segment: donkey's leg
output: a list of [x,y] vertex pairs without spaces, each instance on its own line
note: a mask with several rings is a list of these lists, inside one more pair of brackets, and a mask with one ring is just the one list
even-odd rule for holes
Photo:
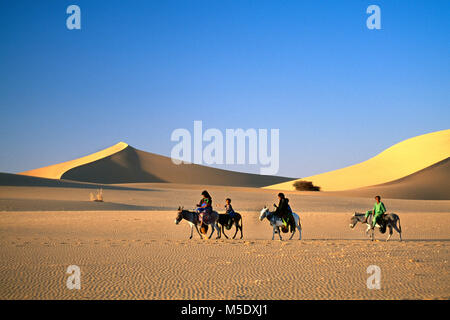
[[291,233],[291,235],[289,239],[290,241],[292,239],[296,231],[295,227]]
[[192,239],[193,235],[193,226],[191,223],[191,229],[190,238],[188,239]]
[[221,225],[221,231],[227,240],[228,239],[229,239],[225,232],[225,228],[224,225]]
[[242,221],[241,219],[241,224],[239,226],[241,235],[240,238],[241,240],[243,237],[243,228]]
[[232,238],[233,239],[235,239],[237,233],[239,229],[239,225],[238,221],[235,220],[234,223],[235,229],[235,233]]
[[368,235],[370,237],[369,231],[371,228],[372,227],[368,224],[366,224],[367,226],[367,228],[365,232],[367,236]]
[[276,226],[273,226],[273,233],[272,240],[274,240],[274,235],[276,231]]
[[391,225],[388,225],[389,230],[389,234],[386,240],[386,241],[390,241],[389,240],[391,237],[393,233],[393,230]]
[[[402,231],[401,228],[400,221],[399,218],[393,225],[393,228],[398,232],[400,237],[400,241],[402,241],[402,237],[401,235]],[[397,228],[397,221],[398,221],[399,226]]]
[[299,221],[299,226],[298,224],[297,228],[299,232],[299,240],[303,239],[302,238],[302,229]]
[[220,239],[221,237],[221,232],[220,228],[216,222],[214,225],[214,227],[217,231],[218,235],[216,238],[216,239]]
[[235,233],[232,238],[232,239],[236,239],[235,238],[239,229],[239,227],[236,223],[235,226]]
[[212,236],[215,230],[215,229],[214,225],[211,225],[211,229],[212,229],[210,236],[209,235],[208,239],[211,239]]
[[199,235],[200,239],[203,239],[203,237],[199,230],[198,231],[198,227],[195,223],[194,225],[196,230]]

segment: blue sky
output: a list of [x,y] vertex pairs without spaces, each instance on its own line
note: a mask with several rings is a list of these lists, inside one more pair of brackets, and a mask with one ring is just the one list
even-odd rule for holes
[[[335,169],[368,159],[391,145],[413,136],[450,128],[450,1],[250,1],[246,0],[232,1],[4,1],[0,3],[0,95],[1,137],[0,172],[18,172],[83,156],[122,141],[142,150],[169,155],[174,143],[170,141],[170,133],[177,128],[193,129],[193,120],[202,120],[204,128],[280,128],[280,175],[300,177]],[[67,30],[66,25],[66,7],[75,3],[81,7],[81,30]],[[371,3],[381,7],[381,30],[368,30],[366,9]],[[232,170],[258,172],[255,168],[247,166],[230,166]]]

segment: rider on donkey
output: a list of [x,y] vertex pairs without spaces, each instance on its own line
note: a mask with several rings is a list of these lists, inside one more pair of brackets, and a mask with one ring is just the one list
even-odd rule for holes
[[277,207],[274,203],[275,208],[276,206],[276,210],[274,213],[275,216],[281,218],[285,228],[287,228],[288,221],[291,219],[292,215],[292,211],[289,205],[289,199],[285,197],[284,193],[279,193],[278,195],[279,203]]
[[236,216],[236,214],[233,208],[232,209],[231,200],[232,199],[228,198],[225,200],[226,202],[225,206],[224,206],[226,210],[226,214],[230,215],[229,216],[228,225],[227,224],[227,229],[230,229],[232,225],[234,217]]
[[371,210],[367,211],[365,215],[365,219],[363,223],[367,223],[368,216],[371,214],[373,214],[372,226],[372,230],[376,225],[378,221],[383,215],[386,211],[386,210],[385,206],[383,202],[381,202],[381,198],[380,196],[376,196],[375,198],[376,202],[374,205],[374,206],[373,210]]
[[197,208],[196,210],[198,214],[199,212],[199,221],[202,222],[203,222],[203,215],[205,212],[208,216],[209,215],[212,213],[212,199],[208,192],[205,189],[201,194],[203,197],[200,202],[201,203],[197,204]]

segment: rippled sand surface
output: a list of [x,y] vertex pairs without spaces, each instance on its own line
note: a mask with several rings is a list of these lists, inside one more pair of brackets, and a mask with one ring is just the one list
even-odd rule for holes
[[[367,240],[362,225],[352,230],[348,227],[349,213],[331,213],[305,212],[300,215],[303,227],[303,240],[299,242],[297,233],[291,241],[270,241],[272,233],[267,221],[259,222],[259,212],[244,212],[244,240],[200,240],[198,234],[190,241],[187,222],[174,225],[175,211],[109,211],[57,212],[4,212],[0,214],[0,299],[450,299],[449,251],[450,230],[450,212],[401,214],[404,242],[398,242],[398,234],[394,234],[390,242],[385,242],[386,235],[377,234],[374,242]],[[69,290],[66,286],[68,265],[78,265],[81,269],[81,290]],[[378,265],[381,270],[381,289],[368,289],[366,283],[368,276],[366,270],[369,265]],[[230,229],[226,234],[233,235]]]

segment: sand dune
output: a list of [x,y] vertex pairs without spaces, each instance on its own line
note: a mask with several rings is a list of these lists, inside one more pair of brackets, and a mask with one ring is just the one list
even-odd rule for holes
[[363,196],[372,197],[375,195],[380,195],[384,198],[409,199],[424,200],[450,200],[450,157],[440,162],[403,178],[387,183],[358,189],[333,193],[333,194],[345,196]]
[[73,181],[61,179],[53,179],[22,175],[18,174],[2,173],[0,171],[0,186],[9,187],[42,187],[65,188],[72,188],[95,189],[107,189],[128,190],[132,190],[137,189],[133,187],[116,185],[100,184],[84,182]]
[[93,162],[121,151],[128,147],[127,143],[120,142],[115,145],[95,153],[91,154],[87,156],[65,162],[45,167],[27,171],[21,173],[19,174],[25,175],[45,178],[54,179],[61,179],[63,174],[72,168],[84,165]]
[[185,164],[175,165],[170,158],[163,156],[138,150],[122,142],[114,146],[89,156],[59,164],[34,170],[24,172],[20,174],[45,178],[62,179],[86,182],[108,184],[148,182],[160,182],[194,184],[255,187],[261,187],[269,184],[292,180],[291,178],[251,174],[218,169],[194,164]]
[[[364,162],[352,166],[329,172],[300,179],[301,180],[312,181],[314,185],[320,186],[322,191],[342,191],[371,186],[394,181],[412,174],[420,170],[424,169],[450,157],[450,129],[418,136],[401,142],[389,148],[372,158]],[[288,190],[294,190],[293,184],[295,180],[268,186],[267,189]]]

